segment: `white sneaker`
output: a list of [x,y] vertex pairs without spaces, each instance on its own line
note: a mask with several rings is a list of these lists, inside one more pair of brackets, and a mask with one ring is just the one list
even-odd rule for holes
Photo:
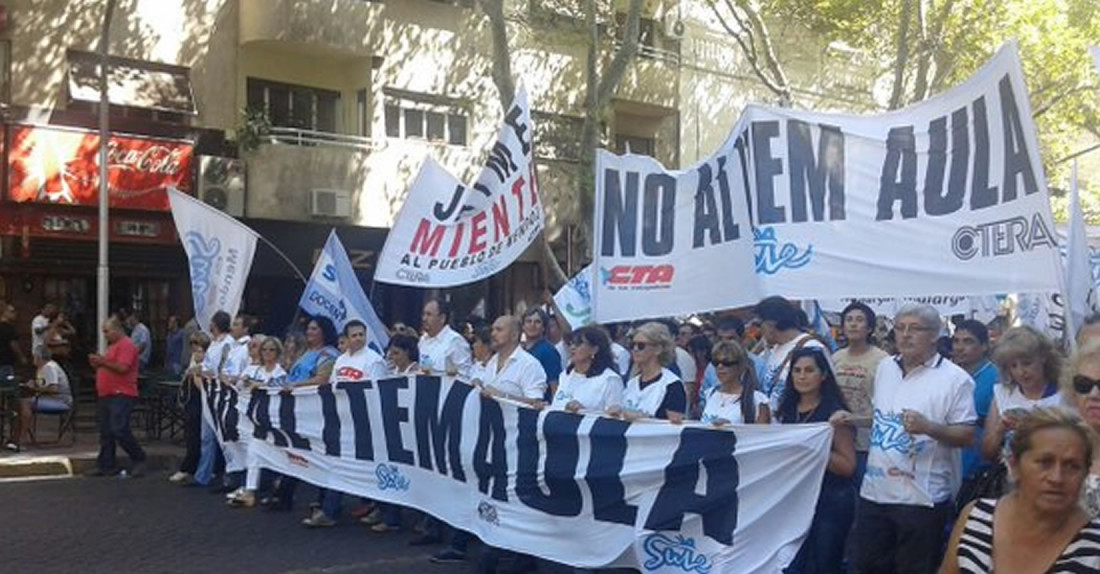
[[177,471],[168,478],[169,482],[177,484],[185,483],[191,479],[191,474],[181,471]]
[[241,487],[231,492],[226,494],[226,499],[234,499],[244,494],[246,488]]

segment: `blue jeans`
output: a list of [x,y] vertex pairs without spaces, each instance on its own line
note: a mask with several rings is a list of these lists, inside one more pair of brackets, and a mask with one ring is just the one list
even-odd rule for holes
[[343,493],[332,489],[325,489],[321,495],[321,510],[326,516],[334,520],[338,518],[341,512]]
[[116,444],[122,447],[134,464],[145,462],[146,455],[134,437],[130,426],[132,409],[135,399],[131,397],[120,395],[114,395],[100,398],[98,404],[98,422],[100,437],[100,449],[97,460],[98,468],[104,471],[113,471],[116,467]]
[[785,574],[840,574],[844,572],[843,563],[846,540],[854,518],[856,498],[854,489],[848,479],[843,479],[822,487],[810,530],[799,551],[785,571]]
[[203,417],[202,422],[200,455],[197,467],[193,477],[195,482],[204,486],[209,485],[213,479],[217,455],[220,448],[217,441],[217,436],[213,427]]

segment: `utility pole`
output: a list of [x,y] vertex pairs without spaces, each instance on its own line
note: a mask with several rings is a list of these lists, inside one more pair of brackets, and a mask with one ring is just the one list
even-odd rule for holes
[[98,230],[97,301],[97,317],[98,349],[101,354],[106,351],[107,343],[102,327],[108,317],[109,273],[108,261],[109,221],[109,191],[107,150],[110,135],[109,124],[109,85],[108,81],[109,69],[108,47],[110,32],[110,27],[116,0],[106,0],[98,50],[100,62],[99,70],[100,74],[99,81],[100,95],[99,110],[99,163]]

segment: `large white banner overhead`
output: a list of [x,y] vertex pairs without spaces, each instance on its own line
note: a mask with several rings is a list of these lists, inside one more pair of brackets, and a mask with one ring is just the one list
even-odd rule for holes
[[486,278],[507,267],[526,249],[542,229],[544,218],[533,161],[533,130],[526,90],[520,88],[502,123],[497,139],[490,151],[484,168],[474,185],[466,185],[447,171],[429,156],[425,159],[391,230],[379,259],[375,280],[393,284],[424,287],[446,287],[466,284]]
[[1009,44],[963,85],[908,109],[871,116],[838,115],[749,106],[717,154],[684,171],[666,170],[652,158],[599,152],[596,172],[594,320],[600,322],[684,314],[749,305],[768,295],[778,294],[798,299],[951,295],[1058,291],[1059,273],[1054,232],[1037,138],[1015,44]]
[[475,388],[459,380],[411,376],[295,389],[292,393],[255,391],[246,397],[223,385],[208,385],[204,408],[219,421],[214,426],[222,443],[246,441],[250,466],[268,468],[326,488],[423,510],[496,546],[584,568],[633,567],[649,572],[767,574],[779,573],[795,555],[811,523],[833,435],[828,425],[746,425],[720,431],[697,422],[677,426],[660,421],[625,421],[597,416],[536,409],[482,397]]
[[178,190],[170,189],[169,196],[174,223],[188,258],[195,316],[201,329],[207,330],[214,313],[224,311],[234,317],[238,312],[246,281],[252,264],[258,237],[254,231],[227,214]]

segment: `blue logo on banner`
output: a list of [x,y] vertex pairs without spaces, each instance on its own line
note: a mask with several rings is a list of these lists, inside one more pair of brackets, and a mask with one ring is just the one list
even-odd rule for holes
[[390,489],[404,491],[408,491],[410,486],[410,480],[402,474],[399,468],[395,465],[383,464],[379,464],[376,468],[375,474],[379,482],[379,490],[386,490]]
[[184,238],[189,248],[189,260],[192,288],[195,295],[194,300],[196,315],[201,314],[206,307],[206,296],[211,286],[211,275],[221,250],[221,244],[219,238],[211,238],[208,242],[199,232],[188,232]]
[[673,538],[660,533],[655,533],[647,536],[643,543],[643,548],[647,558],[643,565],[646,571],[652,571],[668,566],[676,568],[685,572],[695,572],[699,574],[710,574],[712,565],[708,557],[697,550],[695,539],[677,535]]
[[798,246],[792,243],[780,244],[773,227],[753,228],[755,253],[755,269],[758,274],[773,275],[785,268],[796,269],[804,266],[810,262],[813,254],[813,244],[807,246],[805,250],[800,252]]
[[912,437],[905,431],[901,413],[885,413],[875,408],[873,415],[873,424],[870,439],[870,444],[888,452],[892,450],[904,454],[909,454],[912,444]]

